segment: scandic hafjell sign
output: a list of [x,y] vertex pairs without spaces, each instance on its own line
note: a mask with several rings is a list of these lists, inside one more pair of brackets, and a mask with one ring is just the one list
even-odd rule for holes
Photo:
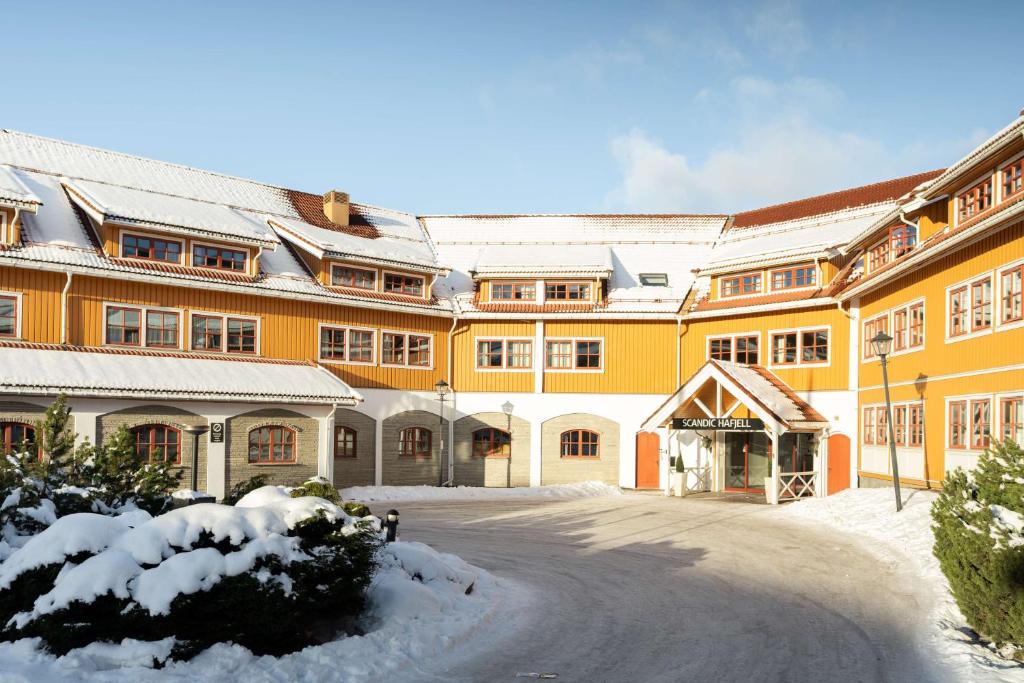
[[672,418],[672,428],[676,430],[721,430],[758,431],[764,429],[764,421],[756,418]]

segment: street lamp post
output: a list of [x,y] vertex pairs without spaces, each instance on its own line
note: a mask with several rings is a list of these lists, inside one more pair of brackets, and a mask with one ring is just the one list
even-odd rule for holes
[[191,482],[191,487],[192,491],[198,491],[198,466],[199,444],[199,438],[210,430],[210,426],[205,425],[184,426],[183,430],[192,436]]
[[510,401],[506,401],[502,406],[502,410],[505,414],[507,419],[507,432],[509,436],[509,453],[506,462],[506,488],[510,488],[511,476],[512,441],[511,430],[511,420],[514,406]]
[[882,373],[887,419],[887,431],[896,503],[897,512],[902,510],[898,463],[894,433],[893,417],[887,373],[887,357],[890,352],[893,338],[881,330],[870,342],[874,352],[880,359]]
[[437,393],[440,405],[439,416],[439,435],[440,439],[439,458],[439,476],[438,485],[443,486],[445,482],[444,474],[445,472],[444,462],[445,449],[444,426],[444,404],[450,389],[450,387],[446,381],[442,379],[435,384],[435,389]]

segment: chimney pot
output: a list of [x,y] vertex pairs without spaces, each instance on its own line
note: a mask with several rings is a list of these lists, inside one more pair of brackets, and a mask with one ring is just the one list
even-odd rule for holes
[[349,226],[350,204],[350,198],[348,193],[337,190],[332,190],[324,194],[323,199],[323,210],[325,215],[328,220],[337,225],[344,227]]

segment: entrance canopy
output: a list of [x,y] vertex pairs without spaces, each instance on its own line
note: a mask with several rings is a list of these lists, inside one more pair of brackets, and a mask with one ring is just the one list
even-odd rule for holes
[[775,375],[763,367],[715,360],[709,360],[646,420],[641,429],[648,431],[671,424],[673,418],[749,418],[762,420],[766,429],[776,434],[792,431],[815,431],[828,427],[828,421]]

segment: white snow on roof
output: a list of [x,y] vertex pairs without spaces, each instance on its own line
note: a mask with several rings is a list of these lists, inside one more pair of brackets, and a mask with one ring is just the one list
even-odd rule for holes
[[813,255],[845,244],[892,210],[895,202],[884,202],[800,219],[748,228],[740,228],[727,231],[711,253],[711,257],[706,267],[702,268],[704,272],[752,265],[763,262],[779,261]]
[[102,224],[107,222],[137,224],[156,229],[181,229],[271,246],[278,244],[276,235],[263,220],[254,215],[221,204],[91,181],[66,181],[73,201]]
[[401,238],[385,236],[374,239],[359,236],[344,232],[326,229],[311,225],[300,220],[270,217],[270,224],[276,230],[279,237],[289,241],[301,249],[310,250],[311,245],[321,254],[343,258],[353,258],[432,268],[438,268],[432,252],[427,243]]
[[0,203],[5,201],[29,204],[40,204],[41,202],[24,184],[20,179],[16,170],[6,165],[0,165]]
[[535,245],[486,245],[479,252],[474,270],[477,275],[483,277],[522,273],[555,274],[572,273],[602,275],[606,276],[612,272],[613,268],[610,248],[605,245],[551,245],[539,250]]
[[974,163],[979,161],[994,149],[1019,138],[1021,133],[1024,129],[1024,111],[1023,113],[1002,129],[991,136],[958,161],[951,165],[940,175],[928,183],[920,190],[924,198],[932,198],[937,192],[954,178],[969,169]]
[[[454,270],[442,283],[457,294],[468,294],[474,289],[470,274],[492,248],[510,247],[510,260],[525,260],[524,255],[548,263],[580,246],[608,248],[612,269],[609,281],[609,304],[600,313],[624,313],[637,312],[674,313],[689,290],[694,278],[692,270],[705,263],[726,221],[724,216],[656,215],[607,215],[501,216],[425,216],[422,220],[438,251],[438,258]],[[641,287],[639,274],[652,272],[669,274],[669,287]]]
[[716,364],[742,388],[759,401],[773,413],[787,423],[800,422],[805,422],[806,418],[797,405],[782,391],[759,373],[748,366],[730,362],[716,361]]
[[73,396],[129,396],[142,398],[191,400],[253,400],[289,403],[354,404],[362,397],[344,382],[325,369],[310,365],[192,358],[182,355],[139,355],[13,347],[2,347],[0,351],[0,393],[52,395],[63,392]]

